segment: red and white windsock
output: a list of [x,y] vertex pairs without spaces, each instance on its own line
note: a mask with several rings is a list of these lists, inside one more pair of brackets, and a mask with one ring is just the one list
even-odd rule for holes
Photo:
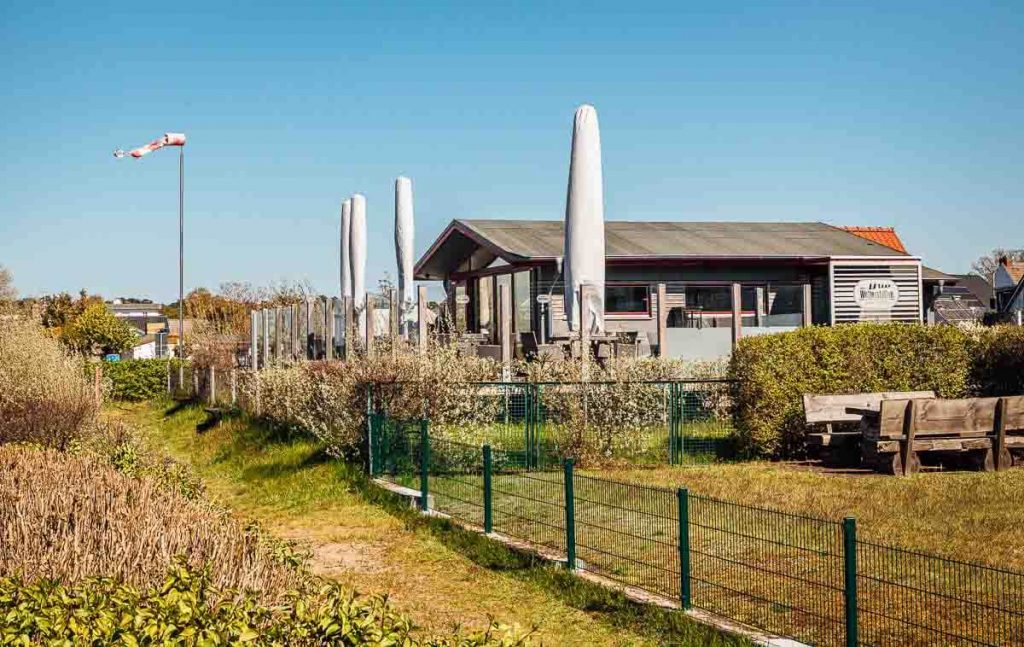
[[126,153],[120,149],[114,151],[115,158],[121,158],[128,155],[134,158],[139,158],[151,152],[167,146],[184,146],[186,142],[186,136],[182,133],[165,133],[163,136],[143,146],[131,150]]

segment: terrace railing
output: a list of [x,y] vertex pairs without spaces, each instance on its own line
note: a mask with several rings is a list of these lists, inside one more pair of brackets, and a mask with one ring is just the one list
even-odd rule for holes
[[378,413],[372,417],[371,443],[377,454],[371,463],[375,475],[421,490],[421,504],[469,526],[522,540],[561,556],[568,568],[590,571],[627,586],[677,600],[681,608],[695,607],[770,633],[817,645],[1024,645],[1024,573],[958,561],[858,538],[855,520],[829,520],[730,502],[677,490],[613,481],[577,469],[572,459],[534,466],[526,451],[493,448],[436,437],[425,420],[398,422]]

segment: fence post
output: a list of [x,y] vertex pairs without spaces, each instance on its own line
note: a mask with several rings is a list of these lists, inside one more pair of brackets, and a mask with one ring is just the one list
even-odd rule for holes
[[676,382],[670,382],[668,386],[668,413],[669,435],[669,464],[673,466],[676,462],[676,433],[677,429],[676,422]]
[[574,504],[573,459],[568,458],[564,460],[564,474],[565,520],[567,568],[574,571],[576,567],[575,515]]
[[421,497],[420,506],[422,511],[427,512],[429,509],[428,496],[429,498],[429,476],[430,448],[428,422],[426,418],[420,419],[420,442],[421,446],[420,457],[420,483]]
[[856,647],[858,643],[857,591],[856,520],[851,516],[843,519],[844,588],[845,608],[845,623],[846,647]]
[[231,403],[232,407],[237,406],[237,373],[236,369],[232,368],[230,372],[230,381]]
[[531,467],[535,468],[539,468],[540,458],[540,446],[541,418],[540,414],[542,385],[533,385],[532,393],[531,414],[532,418],[531,423],[531,445],[529,449],[532,462]]
[[172,383],[171,360],[167,358],[166,371],[166,385],[167,395],[170,396],[173,394]]
[[209,365],[208,370],[209,394],[208,392],[209,404],[212,406],[216,406],[217,401],[216,390],[216,371],[214,365]]
[[677,490],[678,514],[678,545],[680,565],[680,601],[682,609],[689,609],[692,604],[691,577],[689,524],[688,489],[682,488]]
[[487,535],[493,532],[493,507],[492,474],[493,467],[492,460],[492,450],[490,445],[484,445],[482,449],[483,455],[483,477],[484,499],[484,531]]
[[379,428],[379,420],[377,415],[373,413],[367,413],[367,468],[368,476],[372,479],[375,475],[375,444],[377,441],[377,432]]

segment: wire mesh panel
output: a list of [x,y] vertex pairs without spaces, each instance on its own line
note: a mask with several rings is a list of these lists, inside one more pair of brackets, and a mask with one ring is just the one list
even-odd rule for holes
[[673,383],[672,415],[673,429],[670,452],[670,463],[701,462],[728,457],[730,445],[729,438],[733,431],[730,409],[731,401],[730,382],[709,380]]
[[565,500],[564,477],[562,470],[539,471],[528,471],[525,467],[526,457],[523,452],[494,451],[494,465],[492,478],[493,520],[494,531],[508,536],[527,541],[565,553]]
[[394,419],[375,412],[369,417],[371,446],[370,452],[371,472],[373,476],[409,486],[419,472],[421,445],[420,439],[421,435],[419,421]]
[[537,385],[536,424],[540,455],[554,461],[569,457],[586,464],[611,462],[650,463],[666,463],[669,457],[671,386],[666,382],[596,382],[592,383],[545,383]]
[[622,583],[676,599],[680,593],[679,532],[678,499],[674,491],[657,488],[626,484],[574,473],[574,498],[576,554],[580,562],[578,567],[598,573]]
[[430,438],[428,489],[433,498],[433,508],[465,523],[482,526],[484,514],[484,493],[482,452],[480,447],[436,438]]
[[530,401],[532,393],[531,385],[523,383],[495,383],[462,384],[444,389],[451,392],[443,402],[434,396],[428,403],[433,434],[437,437],[470,444],[489,444],[496,450],[522,452],[526,450],[531,441]]
[[694,606],[769,631],[813,644],[840,645],[844,640],[844,615],[842,533],[841,524],[690,495],[690,539]]
[[1010,571],[956,561],[868,542],[857,541],[858,609],[861,645],[1024,645],[1024,573]]

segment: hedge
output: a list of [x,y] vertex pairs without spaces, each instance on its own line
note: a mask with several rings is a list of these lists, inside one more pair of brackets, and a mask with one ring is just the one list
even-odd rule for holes
[[867,323],[829,327],[810,327],[787,333],[741,339],[733,353],[729,366],[730,377],[735,378],[733,414],[739,448],[749,456],[767,458],[794,458],[803,454],[807,430],[803,416],[802,395],[914,390],[933,390],[941,397],[961,397],[968,394],[972,375],[970,335],[957,327]]
[[105,362],[101,365],[108,397],[116,400],[139,401],[155,398],[166,393],[167,383],[168,363],[172,363],[171,370],[176,372],[179,362],[175,360],[157,359],[135,359],[113,362]]
[[995,396],[1024,394],[1024,327],[1004,325],[984,329],[972,336],[971,352],[972,356],[971,379],[972,388],[975,394],[985,396]]

